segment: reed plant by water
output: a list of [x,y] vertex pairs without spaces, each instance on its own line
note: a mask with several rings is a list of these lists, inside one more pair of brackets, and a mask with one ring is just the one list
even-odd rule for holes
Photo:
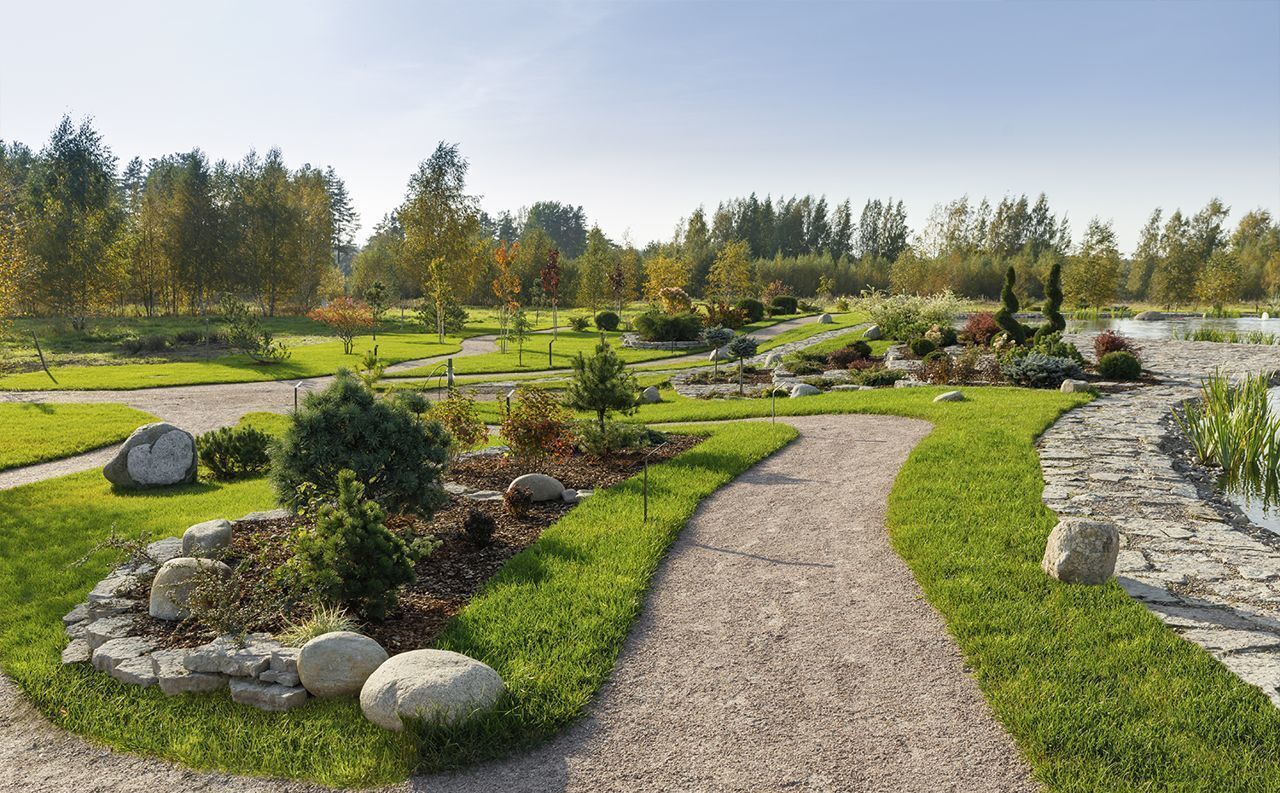
[[1221,483],[1224,489],[1250,497],[1260,497],[1266,506],[1280,504],[1280,415],[1271,408],[1268,394],[1275,373],[1249,375],[1235,384],[1224,373],[1218,372],[1202,381],[1201,398],[1174,412],[1175,419],[1189,440],[1200,464],[1219,467],[1223,471]]

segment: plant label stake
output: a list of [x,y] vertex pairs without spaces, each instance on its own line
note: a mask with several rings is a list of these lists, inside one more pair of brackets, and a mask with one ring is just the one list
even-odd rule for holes
[[548,344],[548,364],[549,368],[554,366],[552,349],[555,339],[553,338]]
[[452,356],[446,360],[446,373],[448,388],[453,389],[455,383],[454,378],[454,366]]

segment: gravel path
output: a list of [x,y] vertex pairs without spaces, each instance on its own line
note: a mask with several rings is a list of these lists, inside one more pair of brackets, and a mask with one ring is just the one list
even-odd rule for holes
[[[321,388],[332,379],[326,376],[307,379],[169,387],[133,390],[0,392],[0,402],[67,403],[118,403],[142,410],[197,434],[237,423],[245,413],[261,411],[284,412],[293,407],[295,383],[301,383],[306,390]],[[0,491],[55,477],[100,467],[110,460],[116,446],[109,447],[45,463],[0,472]],[[403,362],[387,368],[389,374],[443,362],[449,358],[488,353],[497,350],[496,335],[486,335],[463,339],[461,351],[452,355]],[[753,333],[759,339],[770,338],[788,330],[818,320],[816,316],[785,321]],[[693,359],[704,360],[705,353],[664,360],[664,364]],[[414,382],[420,378],[399,378],[400,382]]]
[[415,780],[414,789],[433,793],[589,791],[1015,791],[1036,789],[1018,752],[994,719],[936,611],[925,602],[913,576],[888,544],[884,523],[886,497],[897,471],[929,425],[910,419],[864,416],[822,416],[787,420],[803,432],[798,440],[704,502],[663,563],[644,609],[609,680],[583,721],[535,752],[452,777]]
[[[876,416],[820,416],[787,419],[801,430],[800,439],[705,500],[666,558],[612,676],[581,722],[536,751],[458,775],[415,779],[407,786],[413,791],[777,791],[1019,791],[1036,789],[1011,740],[996,723],[941,620],[887,540],[884,525],[886,496],[901,464],[929,426],[916,420]],[[91,791],[304,791],[305,785],[200,774],[150,759],[114,754],[49,727],[0,677],[0,791],[87,793]]]

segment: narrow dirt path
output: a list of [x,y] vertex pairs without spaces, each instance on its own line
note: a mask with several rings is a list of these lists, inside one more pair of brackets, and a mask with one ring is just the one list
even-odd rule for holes
[[1011,738],[998,726],[939,615],[925,600],[912,574],[889,545],[884,523],[887,494],[903,461],[930,427],[916,420],[873,416],[819,416],[786,420],[801,429],[801,438],[705,500],[663,563],[646,605],[611,676],[583,721],[535,752],[454,776],[414,780],[413,789],[433,793],[608,791],[1020,791],[1037,789]]
[[[1009,736],[997,725],[938,614],[926,603],[910,571],[889,546],[884,524],[887,496],[901,463],[930,427],[916,420],[882,416],[819,416],[787,419],[802,431],[795,443],[753,468],[703,503],[667,556],[611,677],[579,723],[536,751],[459,774],[415,779],[407,787],[425,793],[607,791],[1020,791],[1037,789]],[[0,791],[32,793],[239,791],[304,791],[308,785],[201,774],[152,759],[113,753],[57,731],[31,710],[9,682],[0,677]]]

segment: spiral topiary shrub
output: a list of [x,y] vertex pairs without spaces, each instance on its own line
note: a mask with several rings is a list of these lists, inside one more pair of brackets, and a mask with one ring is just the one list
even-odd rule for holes
[[327,389],[309,394],[273,454],[271,477],[281,503],[295,509],[304,505],[301,492],[326,501],[337,496],[339,472],[350,469],[364,486],[367,496],[389,512],[412,512],[428,516],[446,499],[441,484],[441,469],[446,461],[450,437],[437,421],[424,421],[397,401],[380,399],[348,371],[341,369]]
[[1100,358],[1096,367],[1098,374],[1106,379],[1112,380],[1127,381],[1140,379],[1142,371],[1141,363],[1137,357],[1130,352],[1122,350],[1107,353]]

